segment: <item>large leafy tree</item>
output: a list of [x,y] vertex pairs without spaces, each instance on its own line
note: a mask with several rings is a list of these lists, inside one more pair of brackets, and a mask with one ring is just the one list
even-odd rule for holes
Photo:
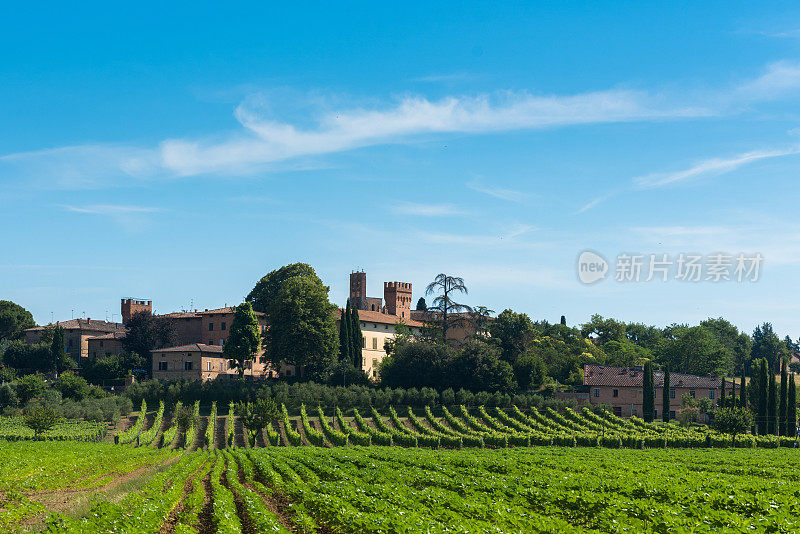
[[715,429],[720,432],[732,435],[732,445],[735,446],[735,439],[737,434],[745,432],[752,424],[752,414],[747,410],[740,407],[735,407],[731,408],[723,408],[716,411],[714,425]]
[[172,346],[176,343],[177,336],[171,324],[154,316],[149,312],[143,311],[134,314],[126,325],[126,335],[121,341],[123,347],[127,352],[137,355],[136,359],[130,357],[126,363],[131,366],[142,366],[147,370],[148,376],[152,371],[152,355],[150,351],[156,348]]
[[435,278],[426,288],[425,295],[436,295],[428,309],[436,318],[440,328],[442,340],[446,342],[448,329],[465,325],[465,318],[460,314],[472,312],[472,308],[466,304],[458,303],[454,299],[457,294],[467,294],[468,290],[464,282],[463,278],[440,273]]
[[5,300],[0,300],[0,341],[17,339],[21,337],[22,333],[25,329],[32,328],[36,326],[34,319],[31,313],[21,306],[13,302]]
[[754,330],[752,338],[752,342],[751,355],[752,359],[764,359],[767,361],[770,373],[775,374],[779,360],[786,350],[784,344],[775,333],[771,323],[765,322]]
[[282,267],[267,274],[258,281],[245,300],[251,303],[255,311],[267,313],[267,309],[275,300],[284,282],[288,279],[298,277],[303,278],[307,278],[312,281],[322,283],[311,266],[304,263],[294,263]]
[[261,340],[257,318],[250,303],[245,302],[237,306],[234,317],[229,329],[229,334],[223,347],[223,354],[232,360],[237,368],[240,379],[244,376],[246,362],[251,361],[260,348]]
[[489,325],[489,331],[492,342],[498,344],[501,350],[502,358],[513,365],[519,356],[525,352],[537,336],[537,330],[529,317],[525,314],[506,309],[497,316]]
[[595,337],[599,346],[611,341],[615,341],[622,342],[625,338],[626,325],[623,323],[611,318],[604,318],[598,314],[593,314],[588,322],[581,326],[581,334],[585,337]]
[[448,374],[448,378],[453,381],[449,386],[455,389],[462,388],[474,391],[511,391],[517,388],[513,370],[510,364],[500,358],[500,352],[498,348],[480,340],[470,340],[465,342],[459,355],[453,362],[452,368]]
[[681,372],[698,375],[719,374],[726,369],[726,355],[724,347],[720,344],[711,332],[702,326],[694,326],[676,331],[675,337],[662,339],[656,351],[657,358],[664,365],[669,365],[671,369],[676,369]]
[[744,343],[745,347],[749,342],[749,337],[745,333],[743,339],[740,339],[741,335],[737,327],[722,317],[717,318],[709,318],[701,322],[700,325],[710,332],[725,350],[725,373],[732,374],[740,369],[747,357],[747,353],[742,350]]
[[296,367],[301,375],[308,373],[313,375],[320,372],[336,359],[338,348],[338,335],[335,323],[335,306],[328,301],[329,288],[324,286],[311,267],[304,264],[294,264],[272,272],[260,280],[248,298],[257,310],[256,302],[265,314],[269,326],[263,339],[268,358],[276,366],[283,362]]

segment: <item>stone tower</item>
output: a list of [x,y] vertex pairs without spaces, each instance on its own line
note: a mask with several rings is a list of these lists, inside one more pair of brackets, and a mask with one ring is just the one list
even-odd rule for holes
[[410,319],[411,304],[412,296],[412,284],[407,282],[384,282],[384,299],[387,314],[401,317],[406,319]]
[[350,289],[349,296],[351,303],[355,305],[358,309],[365,309],[367,296],[366,281],[366,274],[364,270],[360,271],[351,272],[350,277]]
[[121,301],[121,315],[123,324],[127,324],[133,315],[142,312],[152,313],[152,300],[140,300],[129,298],[123,298]]

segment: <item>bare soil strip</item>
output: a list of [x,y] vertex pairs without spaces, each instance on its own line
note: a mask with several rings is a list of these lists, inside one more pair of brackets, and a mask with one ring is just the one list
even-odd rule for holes
[[237,493],[229,486],[227,478],[227,467],[228,463],[226,459],[226,470],[222,472],[221,481],[222,485],[230,490],[234,498],[234,503],[242,528],[242,534],[259,534],[253,523],[252,520],[247,512],[243,502],[241,496]]
[[216,526],[213,520],[213,490],[211,482],[211,474],[213,470],[213,465],[211,470],[210,470],[202,482],[204,487],[205,499],[203,507],[198,515],[198,523],[195,527],[199,534],[214,534],[216,531]]
[[285,430],[283,426],[278,420],[273,423],[273,428],[280,434],[281,442],[284,446],[289,446],[289,444]]
[[215,437],[215,446],[219,449],[223,449],[227,447],[226,438],[227,440],[227,425],[230,424],[231,417],[230,415],[225,417],[218,417],[217,419]]

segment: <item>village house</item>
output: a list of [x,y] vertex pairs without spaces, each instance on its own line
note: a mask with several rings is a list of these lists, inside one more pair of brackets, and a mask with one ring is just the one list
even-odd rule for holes
[[[588,387],[589,401],[593,404],[611,404],[614,415],[625,417],[635,416],[643,417],[643,382],[644,372],[642,366],[622,367],[588,364],[584,365],[584,386]],[[716,405],[721,392],[721,378],[712,375],[702,376],[670,372],[670,418],[674,418],[682,406],[683,395],[699,400],[707,397]],[[654,370],[655,400],[655,418],[661,418],[664,380],[664,372]],[[726,391],[728,395],[731,391],[734,383],[726,380]],[[737,389],[737,397],[741,392]]]
[[[224,379],[235,378],[239,376],[238,369],[232,366],[229,358],[223,357],[223,347],[219,345],[211,345],[200,343],[152,350],[152,377],[157,380],[172,380],[181,379],[206,381],[220,378]],[[261,379],[274,376],[268,365],[259,361],[246,362],[244,377]]]
[[111,333],[124,334],[125,328],[123,324],[111,322],[88,319],[74,319],[66,321],[60,321],[49,325],[30,328],[24,331],[26,343],[33,344],[38,343],[46,329],[59,326],[64,329],[65,345],[67,354],[80,365],[83,360],[90,357],[89,339]]

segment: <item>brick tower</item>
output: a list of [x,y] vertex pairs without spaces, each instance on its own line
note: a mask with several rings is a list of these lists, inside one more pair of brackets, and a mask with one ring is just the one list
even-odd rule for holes
[[142,312],[152,313],[152,300],[143,300],[128,298],[123,298],[121,301],[121,315],[123,324],[127,324],[133,315]]
[[366,274],[364,270],[360,271],[351,272],[350,277],[350,290],[349,297],[352,303],[359,309],[365,309],[367,296],[366,281]]
[[410,318],[412,295],[412,284],[405,282],[396,282],[384,282],[384,299],[387,314],[401,317],[406,319]]

